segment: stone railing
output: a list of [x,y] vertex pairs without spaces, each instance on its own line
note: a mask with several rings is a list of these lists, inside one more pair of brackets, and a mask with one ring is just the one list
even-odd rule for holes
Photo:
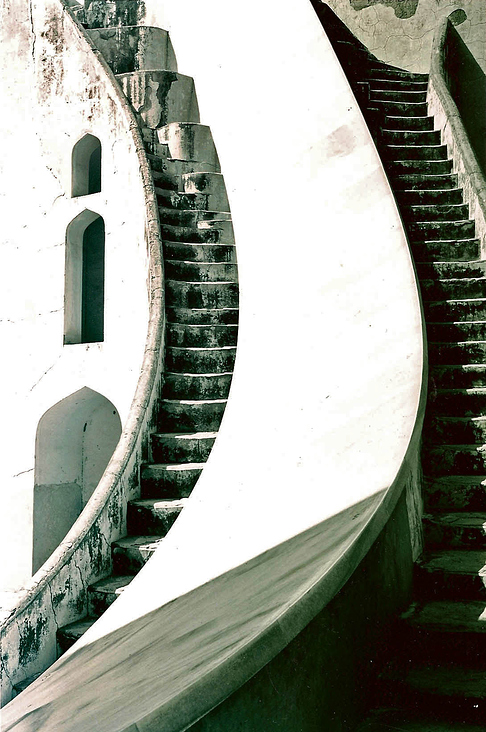
[[454,60],[457,54],[458,35],[449,18],[445,18],[436,32],[433,43],[428,91],[429,114],[434,115],[436,126],[441,129],[442,141],[448,145],[449,154],[454,160],[454,172],[458,173],[459,184],[463,189],[465,201],[470,205],[470,217],[476,220],[476,234],[481,242],[481,257],[486,259],[486,182],[484,173],[470,142],[461,114],[454,98],[454,86],[456,82],[453,70]]

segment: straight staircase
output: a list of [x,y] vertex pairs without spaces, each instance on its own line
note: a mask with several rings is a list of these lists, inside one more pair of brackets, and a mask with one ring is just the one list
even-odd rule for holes
[[429,365],[429,392],[423,434],[424,507],[423,525],[425,550],[416,567],[413,604],[397,622],[395,649],[388,649],[376,687],[374,707],[358,732],[478,732],[486,730],[486,262],[480,259],[480,245],[451,160],[431,117],[427,113],[427,76],[392,67],[377,60],[323,3],[315,1],[314,6],[346,73],[374,137],[398,205],[409,239],[421,288],[427,330]]

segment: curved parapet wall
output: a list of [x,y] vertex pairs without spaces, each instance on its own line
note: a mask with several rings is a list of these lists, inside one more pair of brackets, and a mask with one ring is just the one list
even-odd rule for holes
[[455,56],[454,39],[455,30],[449,18],[445,18],[437,29],[434,39],[427,97],[429,113],[433,115],[437,125],[441,130],[442,141],[447,144],[449,153],[453,159],[460,184],[463,189],[465,201],[469,204],[471,217],[476,221],[476,235],[480,239],[482,260],[486,258],[486,181],[484,173],[472,147],[459,110],[451,93],[449,81],[451,64]]
[[202,2],[147,3],[149,21],[167,28],[177,49],[180,73],[195,67],[200,115],[209,117],[230,197],[239,251],[240,311],[239,345],[231,396],[214,449],[188,504],[173,529],[131,585],[73,649],[4,710],[5,730],[99,730],[184,730],[220,703],[282,650],[344,585],[383,528],[405,487],[413,500],[418,484],[418,447],[424,406],[422,321],[415,277],[402,224],[374,145],[340,66],[309,4],[302,2],[283,6],[278,13],[254,0],[239,9],[237,34],[233,33],[234,9],[223,2]]
[[[33,93],[38,116],[37,133],[41,147],[40,162],[33,156],[32,182],[44,165],[66,189],[70,189],[70,157],[56,138],[76,139],[76,129],[102,130],[103,156],[102,193],[69,199],[70,192],[58,196],[48,214],[55,238],[58,226],[67,225],[71,217],[88,205],[105,216],[107,233],[107,261],[119,290],[113,304],[114,328],[109,320],[104,344],[79,344],[62,349],[62,331],[55,330],[60,346],[57,360],[38,389],[42,396],[29,395],[29,406],[43,414],[42,398],[50,405],[70,382],[83,387],[83,379],[96,386],[102,385],[119,407],[123,425],[122,437],[89,503],[59,547],[25,587],[15,594],[2,626],[2,700],[10,698],[14,683],[44,669],[57,658],[56,631],[59,625],[83,614],[86,601],[86,583],[110,571],[110,543],[124,532],[126,501],[138,494],[138,470],[147,433],[160,392],[164,325],[162,252],[157,204],[151,175],[137,123],[110,70],[86,38],[62,2],[54,4],[38,3],[27,34],[17,25],[23,8],[5,10],[5,32],[12,43],[25,51],[24,43],[32,45],[35,72],[25,78],[36,79],[30,90],[22,88],[17,108],[29,103],[29,93]],[[51,195],[51,186],[41,194],[34,184],[32,208],[26,226],[37,226],[37,207],[42,213],[43,197]],[[51,252],[45,230],[37,252]],[[18,525],[19,538],[28,544],[28,534]],[[49,328],[44,322],[44,338],[51,339]],[[13,230],[11,244],[22,243]],[[1,49],[9,59],[10,44]],[[42,55],[39,38],[46,44]],[[108,242],[115,241],[113,253]],[[124,182],[123,190],[118,186],[121,178]],[[104,290],[109,298],[109,283]],[[12,196],[17,191],[14,180]],[[59,328],[59,317],[53,327]]]

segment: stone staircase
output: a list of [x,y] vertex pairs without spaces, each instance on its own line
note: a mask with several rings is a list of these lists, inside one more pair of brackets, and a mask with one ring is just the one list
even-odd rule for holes
[[[112,573],[87,588],[87,616],[59,629],[57,636],[59,654],[65,652],[95,621],[127,586],[167,533],[180,513],[202,470],[214,443],[227,401],[235,358],[238,323],[238,294],[236,258],[232,226],[224,183],[208,128],[194,120],[194,101],[188,100],[190,111],[184,111],[185,93],[193,81],[169,69],[150,70],[147,74],[172,82],[182,79],[182,101],[173,94],[167,106],[180,104],[182,122],[173,121],[156,128],[141,114],[137,114],[153,177],[158,202],[164,251],[166,299],[166,338],[165,371],[156,429],[150,436],[147,461],[140,466],[140,498],[127,504],[127,535],[112,543]],[[137,3],[130,2],[128,22],[121,3],[115,3],[107,17],[106,4],[93,0],[87,13],[80,9],[78,16],[87,29],[96,29],[92,35],[95,43],[113,37],[130,48],[126,35],[148,35],[147,29],[126,27],[138,19]],[[137,84],[144,71],[127,71],[127,57],[123,48],[105,47],[105,56],[115,72],[121,68],[125,72],[117,76],[130,101],[132,75],[137,77]],[[102,28],[107,21],[114,21],[113,27]]]
[[386,65],[371,55],[324,4],[315,2],[315,8],[350,81],[375,140],[393,190],[409,238],[421,288],[427,330],[429,365],[429,393],[423,434],[424,508],[424,552],[416,567],[413,604],[396,623],[394,648],[387,650],[376,687],[373,710],[358,732],[459,732],[485,732],[486,719],[486,509],[486,262],[480,260],[480,245],[448,153],[432,117],[427,115],[427,75],[412,73]]

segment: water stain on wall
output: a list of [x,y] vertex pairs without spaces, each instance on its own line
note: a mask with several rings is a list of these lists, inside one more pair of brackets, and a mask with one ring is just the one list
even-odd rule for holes
[[377,4],[382,4],[387,7],[392,7],[397,18],[406,19],[412,17],[416,13],[419,1],[420,0],[350,0],[350,4],[353,9],[359,11]]

